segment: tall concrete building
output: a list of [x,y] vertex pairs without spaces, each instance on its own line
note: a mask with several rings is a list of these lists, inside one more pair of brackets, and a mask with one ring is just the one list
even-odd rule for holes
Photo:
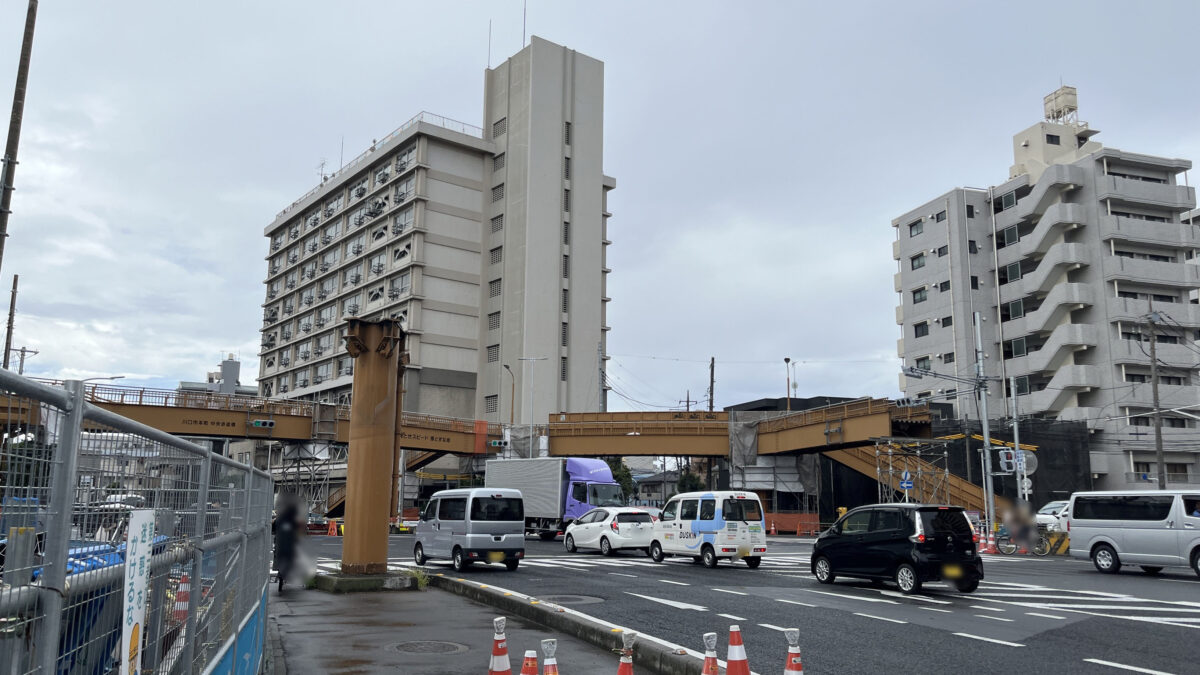
[[[1195,298],[1200,282],[1200,266],[1193,264],[1200,249],[1200,231],[1186,214],[1196,206],[1194,189],[1186,185],[1187,160],[1150,156],[1104,147],[1093,138],[1098,132],[1079,120],[1074,87],[1065,87],[1046,97],[1044,120],[1013,136],[1014,163],[1007,181],[988,188],[956,188],[894,219],[895,290],[900,296],[895,318],[902,329],[896,349],[905,364],[960,378],[974,378],[976,349],[972,315],[979,311],[986,375],[1004,380],[990,385],[989,410],[991,418],[1011,416],[1010,380],[1015,386],[1017,412],[1022,416],[1086,422],[1091,433],[1091,467],[1097,488],[1152,487],[1156,475],[1149,339],[1154,339],[1160,366],[1160,391],[1169,484],[1200,484],[1200,350],[1195,343],[1200,326],[1200,309]],[[970,385],[936,377],[900,377],[904,395],[949,402],[958,417],[979,419]]]
[[269,240],[259,385],[261,395],[331,402],[349,401],[353,368],[341,342],[347,317],[393,317],[408,331],[405,409],[433,414],[529,424],[553,413],[604,409],[603,369],[606,320],[607,195],[616,182],[603,174],[603,62],[533,36],[529,46],[485,74],[482,128],[421,112],[283,210],[264,231]]

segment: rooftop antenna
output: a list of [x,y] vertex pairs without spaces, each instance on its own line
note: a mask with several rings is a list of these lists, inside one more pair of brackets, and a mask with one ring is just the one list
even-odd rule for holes
[[326,159],[322,157],[319,162],[317,167],[319,176],[318,177],[320,182],[324,182],[326,178],[325,171],[326,163]]
[[492,44],[492,21],[493,20],[489,19],[488,38],[488,45],[487,66],[489,70],[491,66]]
[[339,155],[339,171],[344,167],[344,135],[345,134],[341,135]]
[[529,0],[526,0],[521,3],[521,48],[525,49],[525,21],[529,14]]

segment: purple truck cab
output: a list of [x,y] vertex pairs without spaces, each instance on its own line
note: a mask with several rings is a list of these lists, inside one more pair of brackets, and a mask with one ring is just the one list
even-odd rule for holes
[[620,485],[613,481],[612,473],[606,462],[598,459],[545,457],[528,459],[501,459],[488,461],[486,467],[485,486],[517,489],[521,491],[525,505],[526,531],[537,534],[547,540],[554,538],[566,525],[597,506],[623,506],[624,500]]

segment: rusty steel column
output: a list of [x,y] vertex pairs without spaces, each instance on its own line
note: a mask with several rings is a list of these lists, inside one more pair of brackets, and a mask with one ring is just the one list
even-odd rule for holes
[[345,530],[341,571],[345,574],[381,574],[387,571],[388,526],[392,500],[391,488],[394,465],[394,445],[398,426],[401,397],[400,379],[402,374],[403,333],[398,322],[393,320],[369,321],[350,318],[345,339],[347,352],[354,360],[352,397],[345,505]]

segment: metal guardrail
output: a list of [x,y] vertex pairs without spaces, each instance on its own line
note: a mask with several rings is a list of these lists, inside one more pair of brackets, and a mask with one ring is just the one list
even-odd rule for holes
[[[265,592],[269,568],[272,485],[270,475],[96,406],[87,400],[95,389],[73,380],[54,387],[0,369],[0,432],[0,673],[114,673],[130,651],[121,638],[134,615],[125,615],[127,576],[149,567],[145,594],[135,599],[146,607],[137,640],[141,670],[160,673],[199,673],[238,654],[260,663],[264,648]],[[129,557],[126,537],[135,510],[152,510],[153,535],[144,530],[140,537],[152,554],[147,565]]]

